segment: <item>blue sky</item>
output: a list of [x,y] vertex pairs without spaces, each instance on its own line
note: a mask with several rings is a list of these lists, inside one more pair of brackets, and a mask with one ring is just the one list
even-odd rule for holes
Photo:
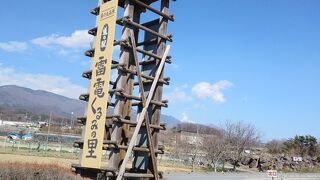
[[[225,120],[236,121],[243,121],[255,124],[262,134],[265,140],[276,138],[287,138],[299,134],[310,134],[320,138],[320,108],[320,1],[314,0],[241,0],[207,0],[197,4],[192,1],[185,0],[172,3],[171,10],[175,15],[176,21],[169,26],[169,32],[174,35],[171,52],[174,63],[166,68],[166,74],[172,78],[171,85],[165,88],[164,93],[170,100],[169,108],[162,112],[171,115],[183,120],[208,124],[221,125]],[[98,2],[90,0],[77,1],[73,0],[63,1],[64,0],[48,1],[41,4],[37,1],[32,1],[2,1],[0,7],[0,65],[0,85],[9,84],[15,84],[36,89],[42,89],[71,97],[76,97],[82,92],[86,91],[88,82],[80,76],[82,71],[89,69],[91,60],[83,55],[83,51],[90,46],[91,37],[85,31],[95,25],[95,17],[88,12]]]

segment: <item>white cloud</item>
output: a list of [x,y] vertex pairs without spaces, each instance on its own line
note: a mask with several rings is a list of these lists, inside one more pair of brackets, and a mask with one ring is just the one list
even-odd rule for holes
[[78,98],[80,94],[86,92],[86,88],[76,84],[74,84],[67,78],[60,76],[51,75],[43,74],[34,74],[21,72],[17,72],[15,69],[6,67],[0,66],[0,85],[14,85],[26,87],[33,89],[40,90],[44,90],[72,98]]
[[190,123],[196,123],[194,121],[190,120],[187,114],[188,113],[183,112],[182,115],[181,122]]
[[66,36],[55,34],[54,34],[47,36],[36,38],[30,41],[33,44],[41,47],[45,47],[49,49],[52,53],[61,57],[65,60],[70,63],[78,63],[82,66],[87,66],[90,64],[90,60],[87,61],[81,60],[85,58],[87,59],[83,54],[83,49],[89,49],[91,45],[93,42],[93,36],[88,34],[86,30],[75,30],[70,36]]
[[93,39],[93,36],[88,34],[87,30],[77,30],[74,32],[69,36],[61,36],[63,35],[54,34],[47,36],[36,38],[30,41],[33,43],[33,44],[46,47],[54,45],[56,45],[68,48],[89,48],[91,43]]
[[172,63],[167,65],[168,67],[172,67],[174,69],[178,69],[180,66],[176,64]]
[[225,80],[221,80],[214,84],[211,84],[207,82],[201,82],[193,86],[192,91],[194,95],[198,97],[203,99],[206,98],[211,98],[214,102],[219,103],[223,103],[225,102],[225,98],[223,93],[222,90],[225,90],[233,86],[233,83],[229,81]]
[[192,99],[183,89],[187,88],[189,86],[186,84],[182,85],[184,86],[179,87],[175,87],[173,91],[170,92],[165,94],[164,97],[168,99],[169,101],[170,102],[174,102],[172,103],[179,101],[185,102],[187,101],[191,101]]
[[14,41],[10,41],[8,42],[0,42],[0,49],[5,50],[3,51],[14,52],[21,52],[27,49],[27,43],[25,42]]

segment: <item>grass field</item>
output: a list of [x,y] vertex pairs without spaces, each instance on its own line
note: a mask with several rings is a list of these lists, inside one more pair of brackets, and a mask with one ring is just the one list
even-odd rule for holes
[[[15,162],[27,163],[46,164],[55,164],[60,166],[64,168],[70,168],[72,164],[79,163],[79,153],[78,149],[73,148],[72,144],[68,144],[50,143],[47,146],[44,142],[38,150],[37,148],[37,143],[31,143],[30,145],[24,142],[14,144],[4,140],[6,138],[0,138],[0,163]],[[173,163],[163,159],[159,158],[158,160],[159,170],[165,172],[189,172],[192,170],[188,167],[180,163]],[[102,160],[104,165],[107,165],[108,154],[104,154]],[[130,161],[127,165],[130,166]],[[202,171],[201,168],[197,170]]]
[[58,180],[56,179],[63,180],[82,180],[85,178],[80,177],[73,173],[68,166],[70,162],[64,161],[60,161],[54,158],[44,158],[40,161],[33,157],[29,157],[18,155],[14,155],[2,154],[0,157],[1,158],[0,165],[0,180],[20,180],[24,179],[29,180],[27,179],[38,180]]
[[[71,164],[80,162],[76,159],[59,157],[40,156],[36,156],[29,154],[25,155],[19,154],[12,154],[8,153],[0,153],[0,179],[16,179],[14,178],[23,179],[42,179],[46,177],[45,179],[58,179],[82,180],[84,179],[73,174],[71,170]],[[227,180],[267,180],[272,178],[267,178],[265,173],[250,172],[244,173],[211,173],[205,172],[201,169],[196,173],[190,173],[190,168],[181,166],[174,164],[166,162],[160,162],[159,170],[164,172],[166,177],[169,179],[176,180],[185,179],[183,180],[191,179],[189,180],[199,179],[210,180],[208,179]],[[275,178],[275,180],[320,180],[320,174],[312,173],[283,173],[279,178]],[[50,155],[49,153],[46,155]]]
[[[49,180],[53,179],[68,180],[83,180],[85,179],[73,174],[70,167],[72,163],[76,163],[79,161],[75,159],[69,159],[54,157],[45,157],[29,156],[13,154],[0,154],[0,179],[12,180],[17,179],[38,179],[40,180],[45,179]],[[268,180],[272,178],[267,178],[266,173],[203,173],[190,173],[190,169],[184,168],[173,167],[169,165],[168,167],[162,166],[159,167],[160,170],[165,172],[165,178],[172,180],[189,180],[199,179],[208,180],[212,179],[221,180]],[[304,173],[300,174],[296,173],[282,173],[274,180],[320,180],[320,174],[312,173]]]
[[[53,157],[45,156],[37,156],[30,154],[22,154],[0,153],[0,163],[13,162],[29,163],[44,164],[55,164],[65,168],[70,168],[71,164],[78,163],[79,163],[79,160],[74,158]],[[183,165],[178,166],[173,164],[161,162],[159,168],[160,171],[169,172],[190,172],[190,168],[182,166]],[[108,162],[104,162],[105,165]]]

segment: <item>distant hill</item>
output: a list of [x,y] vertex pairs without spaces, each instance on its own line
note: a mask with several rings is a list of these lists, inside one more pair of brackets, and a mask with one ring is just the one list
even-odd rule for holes
[[[11,85],[7,85],[5,86],[0,86],[0,106],[3,110],[18,109],[19,111],[24,110],[29,111],[33,113],[39,114],[47,114],[51,111],[55,116],[59,116],[63,118],[70,118],[71,112],[73,112],[75,117],[83,116],[85,108],[85,102],[78,100],[69,98],[49,92],[41,90],[33,90],[28,88]],[[181,122],[175,117],[161,114],[161,122],[167,123],[167,127],[174,127]],[[135,112],[133,112],[133,116],[135,117]]]
[[172,127],[176,127],[177,125],[181,123],[181,121],[174,117],[169,115],[162,114],[161,117],[161,122],[163,122],[167,124],[167,127],[172,128]]
[[17,86],[13,85],[9,85],[5,86],[0,86],[0,107],[12,108],[23,109],[27,110],[31,112],[42,114],[47,114],[50,112],[59,116],[66,117],[70,117],[71,112],[73,112],[75,116],[83,115],[85,103],[78,100],[73,99],[45,91],[41,90],[34,90],[27,88]]

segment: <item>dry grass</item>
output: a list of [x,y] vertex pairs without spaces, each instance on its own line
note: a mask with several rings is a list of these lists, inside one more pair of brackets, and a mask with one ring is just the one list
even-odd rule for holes
[[70,168],[62,167],[57,164],[44,164],[20,162],[7,161],[4,161],[0,162],[0,179],[3,180],[37,180],[44,180],[42,179],[51,180],[79,180],[83,178],[81,178],[73,174],[70,170]]
[[[72,174],[71,168],[71,164],[75,163],[79,163],[79,160],[73,159],[67,159],[55,157],[44,157],[23,155],[13,154],[4,154],[0,153],[0,180],[7,180],[42,179],[53,179],[57,180],[72,179],[82,179]],[[159,170],[166,172],[189,172],[191,171],[190,167],[183,166],[179,166],[171,163],[162,161],[159,165]],[[23,178],[20,176],[26,173],[26,174]],[[45,178],[42,177],[49,176]],[[130,165],[130,163],[127,164]]]
[[3,163],[8,161],[13,162],[29,163],[40,164],[59,164],[59,166],[66,168],[70,168],[72,163],[78,163],[78,160],[68,159],[53,157],[48,157],[30,156],[25,155],[9,154],[1,154],[0,152],[0,163]]

